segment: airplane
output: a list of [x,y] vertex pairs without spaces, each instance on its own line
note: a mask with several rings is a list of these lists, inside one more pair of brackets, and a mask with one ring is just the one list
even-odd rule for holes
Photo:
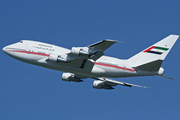
[[104,56],[104,51],[118,41],[106,39],[86,47],[72,47],[72,50],[68,49],[54,45],[36,41],[28,40],[21,40],[21,41],[4,47],[3,50],[5,53],[11,57],[21,61],[35,65],[41,66],[47,68],[64,72],[62,75],[62,80],[69,82],[71,81],[76,82],[81,82],[83,79],[90,78],[94,79],[93,88],[100,89],[105,89],[109,90],[114,89],[114,86],[121,85],[129,87],[133,86],[138,87],[147,88],[146,86],[142,86],[114,80],[109,78],[119,78],[141,76],[159,76],[171,79],[171,78],[163,75],[164,70],[161,65],[163,61],[177,40],[180,35],[175,35],[171,34],[165,38],[128,59],[120,59],[107,56]]

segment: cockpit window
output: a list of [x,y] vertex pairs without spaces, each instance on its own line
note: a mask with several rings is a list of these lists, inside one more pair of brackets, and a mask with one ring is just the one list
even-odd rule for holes
[[22,39],[20,42],[21,43],[23,43]]

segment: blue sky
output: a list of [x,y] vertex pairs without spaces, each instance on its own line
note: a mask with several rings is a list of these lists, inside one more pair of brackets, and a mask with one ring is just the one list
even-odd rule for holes
[[[161,66],[165,69],[165,75],[175,78],[174,81],[154,76],[150,77],[120,78],[116,80],[152,87],[152,89],[145,89],[141,88],[118,86],[113,90],[97,90],[92,87],[93,79],[86,79],[83,83],[65,82],[61,80],[62,72],[48,69],[32,65],[15,60],[1,51],[0,52],[1,57],[0,68],[1,77],[0,82],[0,120],[10,120],[14,119],[23,120],[50,120],[57,120],[61,119],[66,120],[74,120],[119,119],[127,120],[136,119],[144,119],[148,120],[157,119],[170,120],[168,119],[178,120],[180,116],[179,112],[180,110],[180,89],[179,70],[180,64],[179,49],[180,43],[179,39]],[[126,42],[124,43],[117,43],[110,47],[105,53],[106,55],[124,59],[128,58],[153,44],[171,34],[175,34],[180,35],[180,0],[153,0],[149,1],[139,0],[107,0],[97,1],[93,0],[89,1],[81,0],[63,0],[59,1],[53,0],[28,0],[24,1],[20,0],[1,0],[0,3],[0,48],[23,39],[35,40],[54,44],[71,49],[71,47],[86,46],[104,39],[111,39]]]

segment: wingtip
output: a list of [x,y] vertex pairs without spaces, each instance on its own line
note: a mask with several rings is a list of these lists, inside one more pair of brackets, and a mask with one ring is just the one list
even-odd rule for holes
[[153,89],[153,87],[143,87],[146,88]]
[[179,38],[179,35],[174,34],[170,34],[169,36],[173,36]]
[[106,41],[115,42],[115,43],[119,41],[109,39],[105,39],[105,40],[102,41]]

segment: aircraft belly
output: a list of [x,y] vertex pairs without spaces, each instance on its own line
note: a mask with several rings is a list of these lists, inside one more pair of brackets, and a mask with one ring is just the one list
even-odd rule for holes
[[74,67],[70,64],[72,63],[63,63],[51,62],[47,60],[48,61],[44,62],[43,61],[40,63],[37,61],[35,64],[46,68],[60,71],[72,73],[83,76],[88,77],[95,77],[93,76],[92,76],[90,72],[86,70],[79,67],[74,66]]

